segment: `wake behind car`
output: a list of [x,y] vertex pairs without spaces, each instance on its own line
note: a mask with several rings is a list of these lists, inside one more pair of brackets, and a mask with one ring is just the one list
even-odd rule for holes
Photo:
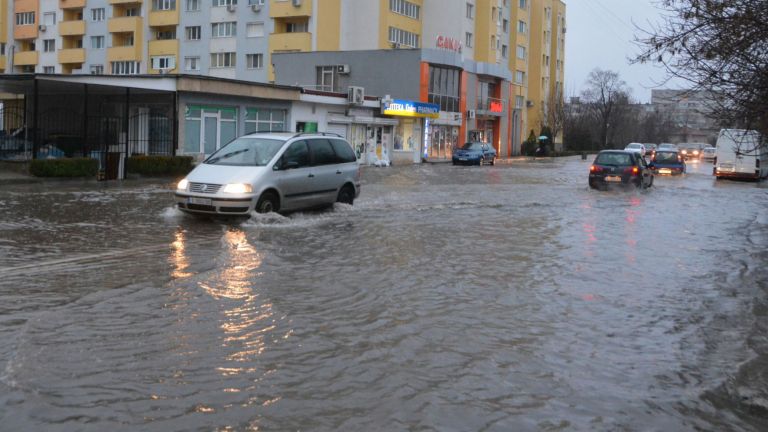
[[497,154],[495,148],[488,143],[480,142],[467,142],[453,153],[452,158],[453,165],[462,164],[471,164],[482,165],[487,163],[491,165],[495,165],[495,161]]
[[594,189],[606,189],[611,186],[626,186],[633,185],[639,188],[645,188],[650,187],[653,183],[653,173],[646,163],[644,159],[638,152],[621,150],[604,150],[599,152],[590,168],[589,177],[589,186]]
[[248,215],[253,211],[261,213],[290,211],[331,205],[336,202],[351,204],[360,192],[360,169],[353,149],[347,141],[335,134],[315,133],[310,134],[274,133],[255,133],[235,139],[214,153],[189,173],[177,186],[175,197],[179,210],[190,213],[216,215]]
[[686,170],[686,164],[682,155],[677,150],[658,150],[651,159],[649,166],[659,175],[677,175],[684,174]]

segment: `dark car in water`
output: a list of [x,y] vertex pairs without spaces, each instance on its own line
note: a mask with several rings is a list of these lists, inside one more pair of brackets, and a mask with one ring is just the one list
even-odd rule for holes
[[646,188],[652,186],[654,177],[653,172],[646,163],[644,158],[638,153],[633,151],[615,150],[604,150],[599,152],[590,168],[589,177],[589,187],[596,189],[606,189],[612,186],[628,186],[633,185],[639,188]]
[[649,165],[657,175],[677,175],[684,174],[686,170],[686,164],[683,156],[677,150],[659,150],[651,159]]
[[495,165],[495,161],[497,154],[495,148],[488,143],[480,142],[467,142],[453,153],[452,160],[453,165],[462,164],[466,164],[481,165],[486,164]]

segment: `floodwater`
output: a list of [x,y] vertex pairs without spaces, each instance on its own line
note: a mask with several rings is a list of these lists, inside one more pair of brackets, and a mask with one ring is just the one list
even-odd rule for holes
[[282,431],[763,431],[768,430],[768,212],[768,184],[714,181],[709,163],[691,164],[691,173],[681,178],[657,178],[650,191],[592,191],[587,188],[588,161],[570,158],[481,167],[430,165],[364,169],[364,190],[354,206],[340,205],[329,211],[256,216],[246,221],[199,220],[174,210],[169,185],[149,180],[114,183],[57,182],[0,187],[0,431],[186,431],[271,430]]

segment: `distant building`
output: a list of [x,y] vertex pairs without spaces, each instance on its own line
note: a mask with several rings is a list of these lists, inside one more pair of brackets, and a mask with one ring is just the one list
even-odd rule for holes
[[676,90],[663,89],[661,90],[652,90],[651,103],[655,111],[669,116],[674,126],[670,139],[671,143],[697,142],[714,144],[720,129],[718,121],[712,118],[712,98],[710,94],[702,91]]

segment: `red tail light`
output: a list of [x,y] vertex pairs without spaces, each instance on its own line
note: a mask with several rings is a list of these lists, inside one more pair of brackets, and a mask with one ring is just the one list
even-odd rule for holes
[[590,172],[598,172],[599,170],[598,166],[592,165],[590,167]]
[[638,167],[633,167],[632,169],[632,173],[633,175],[637,175],[639,171]]

